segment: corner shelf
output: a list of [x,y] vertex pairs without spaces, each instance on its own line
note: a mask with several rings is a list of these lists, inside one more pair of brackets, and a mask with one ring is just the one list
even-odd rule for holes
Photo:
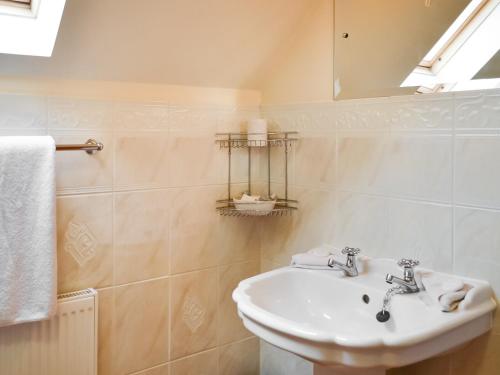
[[229,200],[221,200],[216,203],[222,206],[217,207],[217,210],[221,216],[247,217],[250,216],[290,216],[298,208],[295,206],[298,202],[294,200],[281,200],[277,202],[273,210],[269,212],[261,212],[253,210],[241,210],[236,208],[233,203]]
[[298,132],[268,132],[267,134],[268,140],[248,140],[248,133],[216,133],[216,142],[221,149],[232,148],[251,148],[256,147],[260,148],[267,147],[286,147],[290,148],[294,142],[298,140],[297,136]]
[[[217,133],[215,141],[221,150],[227,150],[228,158],[228,172],[227,195],[226,199],[218,200],[216,208],[220,215],[225,216],[243,217],[246,216],[288,216],[297,210],[298,201],[288,198],[288,163],[289,153],[293,145],[298,139],[298,132],[292,131],[288,132],[267,132],[267,140],[248,140],[250,133]],[[232,180],[231,177],[232,153],[234,149],[248,149],[248,185],[246,193],[252,195],[252,179],[251,177],[252,149],[267,150],[267,196],[271,197],[271,148],[280,147],[284,149],[284,174],[285,178],[284,185],[284,197],[277,197],[274,209],[266,212],[262,211],[237,209],[234,204],[231,189]]]

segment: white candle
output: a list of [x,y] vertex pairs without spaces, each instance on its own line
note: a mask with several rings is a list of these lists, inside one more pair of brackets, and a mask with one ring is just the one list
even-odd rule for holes
[[251,119],[248,123],[248,140],[249,145],[254,146],[267,146],[267,119]]

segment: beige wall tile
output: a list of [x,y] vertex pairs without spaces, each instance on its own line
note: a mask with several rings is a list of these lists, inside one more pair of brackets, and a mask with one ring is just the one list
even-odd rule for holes
[[337,103],[335,121],[338,129],[345,130],[429,130],[451,129],[453,126],[453,98],[449,95],[441,95],[439,97],[426,95],[420,98],[416,96],[410,96],[386,98],[375,98],[365,99],[358,101],[342,101]]
[[259,228],[260,222],[257,218],[243,217],[239,218],[229,217],[220,217],[218,222],[220,235],[219,247],[218,254],[219,264],[227,264],[237,262],[260,259],[260,243]]
[[[453,128],[453,99],[451,95],[444,94],[439,96],[427,96],[420,97],[416,95],[410,95],[401,97],[385,98],[379,99],[385,104],[381,105],[378,103],[374,105],[374,110],[373,114],[379,113],[386,117],[387,122],[391,129],[398,130],[414,129],[419,130],[437,130],[444,129],[448,130]],[[371,119],[367,118],[368,122]]]
[[335,195],[333,192],[326,190],[302,188],[297,187],[291,192],[291,196],[296,198],[299,202],[298,206],[299,210],[293,214],[295,221],[293,230],[298,232],[292,234],[293,244],[291,248],[295,253],[310,249],[313,246],[319,245],[328,241],[332,236],[334,229]]
[[470,342],[462,349],[456,352],[451,355],[451,375],[489,375],[498,374],[498,369],[500,369],[500,357],[498,354],[500,350],[500,336],[498,335],[486,334]]
[[260,269],[260,265],[257,260],[252,262],[248,262],[219,267],[219,274],[218,278],[219,288],[219,305],[218,328],[219,345],[241,340],[252,335],[243,325],[240,317],[238,316],[236,304],[232,299],[232,293],[240,281],[255,275],[259,273]]
[[175,189],[172,193],[172,205],[170,229],[171,237],[171,272],[175,274],[213,266],[217,265],[221,232],[217,230],[221,222],[221,218],[215,210],[215,202],[223,191],[220,187],[202,187],[186,189]]
[[171,314],[171,337],[172,341],[171,354],[171,359],[177,359],[181,357],[215,347],[216,343],[216,335],[217,323],[216,319],[217,305],[217,270],[214,268],[206,270],[194,272],[172,277],[171,282],[172,307]]
[[169,108],[169,113],[170,129],[173,131],[183,131],[206,132],[211,132],[212,137],[217,125],[217,120],[220,109],[216,106],[198,106],[176,105],[171,105]]
[[159,188],[168,186],[168,132],[133,132],[131,133],[119,133],[115,135],[115,177],[114,186],[118,189],[149,188]]
[[500,93],[496,90],[487,90],[489,91],[471,93],[465,92],[456,94],[455,105],[456,103],[455,114],[456,128],[461,129],[498,129],[500,126]]
[[411,365],[399,368],[391,369],[387,371],[387,375],[449,375],[451,370],[451,359],[449,355],[444,356],[436,357]]
[[266,106],[262,107],[263,117],[270,119],[272,130],[293,131],[331,131],[335,129],[335,120],[337,117],[337,109],[329,103],[311,103],[309,104],[298,104],[288,105]]
[[110,288],[108,289],[104,289],[98,290],[98,305],[99,309],[98,314],[98,371],[99,375],[113,375],[113,354],[115,342],[114,341],[115,336],[113,329],[114,307],[114,290]]
[[469,135],[457,136],[455,148],[455,200],[462,204],[477,205],[500,208],[500,196],[498,192],[500,188],[500,178],[497,173],[497,169],[500,162],[500,136],[491,134],[487,135]]
[[[497,335],[500,335],[500,313],[497,308],[494,313],[493,324],[493,330],[492,332]],[[498,301],[497,302],[498,304]]]
[[300,251],[296,251],[296,247],[292,247],[296,237],[298,234],[294,231],[296,219],[294,216],[284,216],[286,217],[267,218],[263,218],[262,223],[263,223],[260,229],[261,233],[261,248],[262,258],[272,263],[282,265],[289,264],[291,259],[291,255]]
[[[231,151],[231,179],[232,183],[244,183],[246,187],[242,190],[247,192],[248,176],[248,148],[233,148]],[[251,166],[252,180],[253,182],[261,180],[261,165],[263,158],[259,158],[259,153],[263,152],[263,150],[253,149],[251,156]],[[229,160],[227,147],[221,150],[217,144],[217,151],[223,158],[219,165],[219,167],[223,169],[223,174],[224,182],[227,182],[228,168],[228,162]],[[237,191],[232,191],[232,197],[237,196]]]
[[167,131],[169,127],[169,114],[168,105],[159,103],[152,104],[148,103],[124,102],[117,102],[114,108],[113,125],[114,130],[162,130]]
[[261,261],[261,270],[260,268],[261,273],[271,271],[278,268],[282,267],[282,265],[276,264],[267,260],[263,259]]
[[115,308],[114,327],[116,336],[115,340],[114,371],[119,374],[124,374],[149,368],[168,361],[168,349],[169,333],[168,329],[169,313],[168,302],[169,298],[168,279],[158,279],[119,287],[115,288]]
[[229,108],[225,107],[218,111],[217,118],[217,132],[239,132],[246,131],[248,126],[248,120],[261,117],[260,107],[231,107]]
[[16,132],[19,129],[45,129],[47,126],[47,99],[41,96],[37,96],[13,94],[0,94],[0,129],[11,129]]
[[64,194],[82,192],[102,192],[111,190],[113,182],[113,138],[111,132],[93,131],[72,131],[50,130],[49,134],[54,137],[57,144],[79,144],[84,143],[89,139],[94,139],[104,144],[104,149],[91,155],[83,151],[73,152],[56,152],[56,172],[57,191]]
[[58,293],[73,291],[91,287],[100,288],[112,285],[113,275],[112,214],[112,194],[98,194],[96,195],[89,195],[58,197],[57,202],[58,277]]
[[337,222],[333,244],[340,248],[346,246],[359,247],[368,256],[398,259],[405,257],[418,259],[423,267],[448,272],[452,272],[452,210],[450,206],[386,198],[353,193],[338,193]]
[[473,277],[489,281],[498,296],[500,293],[500,253],[498,249],[500,248],[500,211],[457,207],[455,210],[455,250],[454,271],[456,274]]
[[216,348],[208,351],[197,354],[174,361],[170,365],[170,375],[214,375],[218,374],[218,352]]
[[333,187],[335,183],[336,149],[336,138],[334,133],[313,133],[307,132],[304,134],[300,133],[300,140],[296,143],[294,177],[295,175],[294,183],[303,186],[311,186],[315,188],[322,188]]
[[89,129],[112,130],[113,104],[111,101],[63,97],[48,97],[48,126],[52,129]]
[[260,339],[260,375],[313,375],[313,363],[272,345]]
[[219,348],[219,375],[259,375],[259,360],[260,356],[259,349],[259,342],[258,338],[252,338],[225,346]]
[[167,190],[155,190],[129,193],[116,193],[114,206],[115,214],[114,218],[115,238],[115,284],[121,284],[169,275],[169,227],[170,195]]
[[[297,152],[301,144],[302,144],[302,157],[306,153],[305,151],[308,143],[303,144],[301,139],[295,142],[292,147],[285,155],[285,147],[272,147],[269,153],[270,157],[271,171],[270,175],[272,184],[285,184],[285,180],[288,179],[289,184],[294,184],[299,167],[296,166],[297,160]],[[269,166],[268,163],[267,151],[265,149],[260,152],[259,180],[262,181],[267,189],[267,182],[269,174],[268,171]],[[284,196],[273,189],[272,189],[271,193],[275,193],[280,197]],[[285,173],[288,168],[288,175]],[[299,181],[304,183],[304,180]],[[287,161],[285,156],[287,155]]]
[[338,156],[338,180],[341,189],[397,196],[412,197],[447,202],[451,201],[452,181],[452,137],[448,135],[410,135],[406,134],[397,136],[384,134],[373,134],[361,133],[361,135],[355,134],[344,134],[339,137]]
[[290,263],[291,256],[296,253],[305,251],[329,241],[333,235],[335,206],[335,194],[327,191],[302,188],[297,188],[290,194],[299,201],[299,209],[292,216],[282,217],[274,217],[262,218],[261,236],[262,250],[262,257],[270,262],[281,265],[286,265]]
[[169,369],[169,364],[164,364],[166,365],[162,365],[152,368],[142,371],[133,374],[136,375],[170,375],[171,373]]
[[181,132],[171,132],[169,140],[169,182],[170,186],[190,186],[223,183],[226,181],[227,172],[225,166],[226,154],[215,144],[213,132],[207,133],[189,132],[183,131]]
[[48,135],[48,130],[44,128],[40,129],[34,128],[32,129],[28,128],[4,129],[0,128],[0,136],[41,136]]

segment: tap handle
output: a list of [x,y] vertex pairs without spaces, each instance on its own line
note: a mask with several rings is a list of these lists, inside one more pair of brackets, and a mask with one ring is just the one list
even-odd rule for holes
[[345,247],[342,251],[342,254],[351,255],[349,256],[354,256],[360,253],[362,251],[358,248]]
[[397,264],[401,267],[408,268],[412,268],[420,264],[420,263],[418,260],[414,259],[409,259],[403,258],[399,260]]

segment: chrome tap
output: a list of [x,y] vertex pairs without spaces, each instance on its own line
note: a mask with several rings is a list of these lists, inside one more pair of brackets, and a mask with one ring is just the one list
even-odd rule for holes
[[415,293],[420,291],[420,289],[416,282],[414,272],[414,267],[419,265],[419,261],[411,259],[404,259],[404,258],[398,261],[398,265],[403,268],[404,274],[403,278],[396,277],[391,274],[386,274],[386,282],[390,284],[397,283],[402,289],[402,293]]
[[338,268],[342,270],[347,276],[351,277],[358,276],[358,271],[356,263],[356,255],[360,253],[360,248],[355,248],[346,247],[342,250],[342,254],[346,254],[347,256],[346,264],[343,264],[337,261],[332,257],[328,260],[328,266],[332,268]]

